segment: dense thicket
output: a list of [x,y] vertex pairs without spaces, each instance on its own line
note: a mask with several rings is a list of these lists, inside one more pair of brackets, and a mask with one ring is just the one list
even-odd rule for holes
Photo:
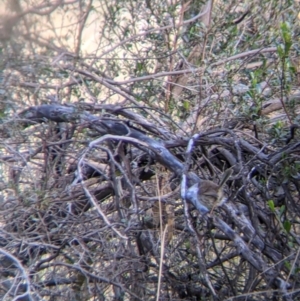
[[[0,19],[0,224],[0,295],[2,300],[287,300],[299,300],[300,195],[299,93],[299,1],[165,1],[83,0],[57,1],[7,0]],[[223,174],[229,170],[233,171],[224,189],[227,203],[208,211],[204,206],[201,185],[205,179],[219,184]]]

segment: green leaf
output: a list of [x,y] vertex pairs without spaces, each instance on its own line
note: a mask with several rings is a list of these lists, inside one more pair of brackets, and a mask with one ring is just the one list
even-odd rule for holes
[[285,58],[285,52],[284,45],[281,44],[277,46],[277,52],[279,56],[281,59]]
[[273,200],[269,200],[268,203],[269,207],[272,212],[275,212],[275,206]]
[[290,221],[286,220],[285,220],[283,224],[284,228],[285,229],[287,233],[289,233],[291,229],[291,225]]
[[286,261],[284,261],[284,264],[289,271],[291,269],[291,265],[290,262]]
[[288,55],[290,49],[292,45],[292,38],[290,30],[290,27],[287,22],[282,22],[280,28],[281,26],[282,39],[283,37],[284,45],[284,49],[285,55]]
[[143,70],[144,64],[141,62],[137,62],[136,66],[136,70],[139,72],[141,72]]
[[282,205],[280,208],[280,216],[282,216],[282,215],[285,211],[285,205]]
[[186,111],[189,111],[190,107],[190,102],[186,100],[183,102],[183,106]]

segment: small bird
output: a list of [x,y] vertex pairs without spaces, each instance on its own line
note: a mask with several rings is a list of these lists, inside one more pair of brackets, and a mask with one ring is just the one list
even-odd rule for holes
[[224,186],[231,175],[232,173],[232,169],[229,169],[224,172],[221,182],[220,181],[219,185],[211,181],[207,180],[201,180],[199,184],[198,195],[199,200],[205,207],[211,211],[212,210],[216,207],[220,206],[226,201],[226,197],[224,196],[224,192],[223,190]]

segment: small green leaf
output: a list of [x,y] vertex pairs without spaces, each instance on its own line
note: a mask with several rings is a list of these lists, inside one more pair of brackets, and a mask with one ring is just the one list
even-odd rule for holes
[[290,26],[286,22],[282,22],[284,23],[281,23],[281,30],[283,41],[284,41],[284,45],[285,55],[288,55],[290,49],[292,45],[292,39],[290,30]]
[[190,247],[190,242],[186,241],[188,242],[185,242],[185,245],[186,249],[190,249],[191,245]]
[[289,233],[291,229],[291,225],[290,221],[286,220],[285,220],[283,224],[284,228],[285,229],[287,233]]
[[282,215],[285,211],[286,207],[285,209],[285,205],[282,205],[280,208],[280,216],[282,216]]
[[291,265],[290,262],[286,261],[284,261],[284,264],[289,271],[291,269]]
[[275,212],[275,206],[273,200],[269,200],[268,203],[269,207],[272,212]]
[[144,64],[141,62],[137,62],[136,66],[136,70],[139,72],[141,72],[143,70]]
[[283,59],[285,56],[285,50],[283,45],[281,44],[277,46],[277,52],[280,58]]
[[183,102],[183,106],[186,111],[189,111],[190,107],[190,102],[186,100]]

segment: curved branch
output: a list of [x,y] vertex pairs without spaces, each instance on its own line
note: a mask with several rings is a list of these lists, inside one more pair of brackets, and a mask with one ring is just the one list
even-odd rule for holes
[[[22,294],[15,297],[12,301],[16,301],[21,299],[25,301],[32,301],[31,293],[30,288],[30,280],[28,275],[21,263],[15,256],[5,250],[1,248],[0,249],[0,253],[1,253],[8,259],[6,260],[10,260],[12,265],[19,269],[22,275],[22,277],[26,284],[26,291]],[[10,287],[10,291],[15,285],[16,284],[11,284],[13,285]],[[18,285],[15,286],[16,292],[18,289]]]

